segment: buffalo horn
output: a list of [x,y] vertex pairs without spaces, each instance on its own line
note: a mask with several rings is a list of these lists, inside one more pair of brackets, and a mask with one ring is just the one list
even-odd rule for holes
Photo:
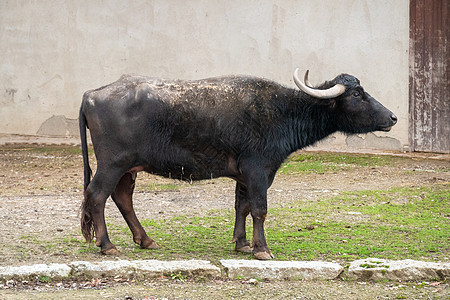
[[298,73],[299,69],[298,68],[294,71],[294,75],[293,77],[294,81],[299,88],[301,90],[309,95],[317,98],[326,99],[334,98],[344,93],[345,91],[345,86],[341,84],[337,84],[330,88],[325,90],[315,89],[310,87],[310,83],[308,79],[308,77],[309,69],[305,74],[305,83],[302,82],[299,78]]
[[309,71],[308,69],[305,73],[304,80],[305,85],[311,88],[313,88],[313,87],[308,78],[309,72]]

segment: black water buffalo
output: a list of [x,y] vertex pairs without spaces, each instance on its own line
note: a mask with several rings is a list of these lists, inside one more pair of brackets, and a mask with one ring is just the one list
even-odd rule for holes
[[[273,257],[267,245],[263,227],[267,212],[267,192],[280,165],[291,153],[314,143],[337,131],[351,134],[390,130],[397,120],[396,116],[368,94],[354,76],[343,74],[315,88],[310,86],[306,72],[304,82],[298,79],[298,68],[294,73],[294,80],[300,90],[286,87],[266,79],[244,76],[230,76],[188,81],[163,79],[135,76],[123,76],[115,83],[84,93],[79,119],[84,165],[84,200],[82,205],[81,222],[82,232],[87,241],[92,241],[94,234],[103,254],[117,254],[117,250],[108,237],[104,215],[105,202],[110,195],[118,207],[132,232],[134,241],[143,248],[158,248],[157,243],[147,236],[135,214],[132,203],[132,195],[137,172],[144,171],[167,177],[191,181],[225,176],[236,180],[235,203],[236,216],[233,238],[236,251],[253,253],[257,259],[269,259]],[[92,180],[88,159],[86,128],[89,128],[97,161],[97,170]],[[246,218],[250,213],[253,219],[253,237],[251,246],[246,237],[245,226]]]

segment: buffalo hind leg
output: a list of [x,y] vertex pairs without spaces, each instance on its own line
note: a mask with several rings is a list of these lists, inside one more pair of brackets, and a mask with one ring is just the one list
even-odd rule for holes
[[129,227],[133,235],[133,239],[136,244],[140,245],[141,248],[148,249],[157,249],[161,247],[158,244],[146,234],[137,217],[134,210],[132,200],[132,196],[134,189],[135,185],[136,173],[135,172],[131,173],[125,173],[122,177],[117,185],[115,190],[113,194],[111,195],[113,200],[119,209],[121,213]]
[[82,217],[81,219],[82,231],[87,241],[91,241],[93,236],[91,230],[93,229],[96,241],[96,246],[101,247],[101,254],[115,255],[120,253],[115,246],[110,240],[107,231],[104,213],[106,201],[110,194],[109,190],[112,190],[115,184],[108,180],[104,180],[100,179],[102,172],[98,171],[97,172],[92,181],[87,188],[85,194],[85,199],[82,206]]
[[247,200],[247,192],[245,186],[238,182],[237,182],[236,186],[235,197],[235,223],[232,243],[236,243],[235,248],[236,252],[252,253],[252,248],[247,240],[246,235],[246,227],[245,229],[246,222],[246,218],[249,214],[251,210],[250,208],[250,204]]

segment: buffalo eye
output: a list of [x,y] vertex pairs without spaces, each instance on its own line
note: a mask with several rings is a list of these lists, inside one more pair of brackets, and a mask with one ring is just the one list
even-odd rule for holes
[[359,98],[361,95],[362,94],[358,91],[353,91],[352,96],[356,98]]

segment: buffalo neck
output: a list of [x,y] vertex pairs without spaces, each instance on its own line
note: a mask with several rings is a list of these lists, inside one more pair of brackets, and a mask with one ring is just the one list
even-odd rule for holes
[[[280,133],[279,136],[283,136],[286,140],[284,143],[286,146],[287,155],[298,150],[314,144],[337,131],[334,115],[331,107],[320,100],[314,98],[300,91],[292,91],[296,96],[291,99],[287,99],[282,105],[283,114],[286,118],[285,125],[283,129],[284,133]],[[329,104],[329,100],[325,100]]]

